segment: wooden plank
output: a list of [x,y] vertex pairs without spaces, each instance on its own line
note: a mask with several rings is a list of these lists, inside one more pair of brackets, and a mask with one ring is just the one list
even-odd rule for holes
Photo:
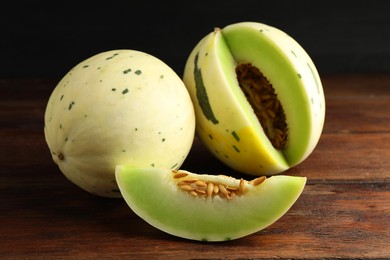
[[9,209],[1,214],[0,223],[8,223],[2,226],[0,253],[3,257],[28,258],[51,256],[107,257],[130,256],[138,259],[146,257],[180,258],[259,258],[263,257],[300,258],[361,258],[390,257],[390,249],[388,245],[390,234],[388,222],[390,218],[390,183],[309,183],[301,196],[291,210],[278,221],[266,229],[244,238],[224,243],[203,243],[180,239],[164,233],[154,228],[132,213],[121,199],[102,199],[86,193],[63,181],[53,182],[49,186],[47,180],[42,182],[22,183],[17,190],[13,187],[2,188],[3,193],[8,199],[2,201],[2,206]]
[[369,133],[380,132],[389,133],[390,125],[390,95],[387,96],[377,97],[333,98],[328,98],[326,108],[326,119],[323,132],[326,133]]
[[[176,238],[152,227],[133,213],[121,199],[109,199],[94,196],[82,190],[67,180],[52,160],[43,136],[43,115],[47,100],[53,87],[53,80],[0,80],[0,136],[0,258],[9,259],[64,258],[97,258],[124,257],[137,259],[240,258],[254,258],[259,259],[280,258],[284,259],[299,258],[314,259],[352,258],[367,259],[390,258],[390,134],[390,75],[371,75],[327,76],[323,80],[327,101],[327,116],[323,134],[314,152],[301,164],[289,170],[284,174],[308,177],[308,183],[302,195],[286,215],[266,229],[241,239],[222,243],[203,243]],[[233,171],[212,157],[197,138],[183,168],[200,173],[222,173],[238,177],[253,178]]]
[[[352,135],[344,134],[325,134],[321,137],[321,141],[315,150],[305,161],[289,170],[285,174],[301,176],[306,176],[311,179],[316,180],[365,180],[369,182],[375,180],[386,181],[390,181],[390,133],[382,134],[356,134]],[[51,156],[46,144],[42,133],[32,133],[24,132],[14,133],[0,132],[0,145],[2,149],[0,153],[0,163],[3,167],[0,169],[0,173],[5,166],[24,167],[32,166],[49,167],[55,163],[51,161]],[[195,143],[182,168],[191,171],[200,173],[232,175],[239,178],[242,177],[249,179],[254,178],[254,176],[240,174],[224,165],[211,155],[198,139]],[[20,157],[20,161],[16,160]]]
[[369,98],[376,97],[380,98],[384,96],[390,96],[390,78],[389,73],[356,73],[354,74],[338,74],[322,75],[321,78],[323,85],[325,94],[327,98],[340,97],[346,98],[363,97]]

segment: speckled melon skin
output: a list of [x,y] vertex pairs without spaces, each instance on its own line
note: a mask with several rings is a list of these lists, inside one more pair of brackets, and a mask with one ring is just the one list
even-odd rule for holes
[[186,158],[193,142],[195,127],[195,119],[193,107],[190,97],[182,81],[172,69],[160,60],[148,54],[133,50],[113,50],[98,54],[83,61],[70,70],[58,84],[50,96],[45,113],[45,137],[54,161],[69,180],[88,192],[105,197],[121,197],[115,179],[115,165],[125,165],[178,169]]
[[[221,29],[218,28],[204,37],[194,48],[188,58],[184,71],[183,80],[188,89],[194,104],[197,121],[197,133],[207,148],[221,161],[235,170],[254,175],[271,175],[283,172],[290,168],[299,164],[309,156],[317,145],[323,128],[325,116],[325,99],[320,77],[313,62],[303,48],[292,38],[281,30],[265,24],[254,22],[243,22],[229,25]],[[288,130],[286,147],[282,150],[276,150],[266,136],[258,119],[239,86],[235,71],[236,64],[249,63],[258,68],[271,83],[284,109]]]

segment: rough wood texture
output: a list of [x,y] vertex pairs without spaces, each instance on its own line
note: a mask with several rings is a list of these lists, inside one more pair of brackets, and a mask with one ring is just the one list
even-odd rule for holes
[[[0,228],[0,259],[63,258],[118,258],[151,259],[226,258],[230,259],[245,258],[305,258],[309,259],[318,258],[390,258],[390,75],[351,75],[327,76],[323,78],[327,104],[326,123],[322,137],[314,153],[302,164],[290,170],[286,174],[308,176],[308,183],[302,195],[288,213],[267,229],[241,239],[220,243],[200,243],[177,238],[157,230],[132,213],[123,200],[96,197],[85,192],[70,183],[60,172],[52,161],[43,136],[43,115],[47,99],[56,83],[56,80],[0,80]],[[197,140],[183,168],[199,172],[238,175],[212,158]]]

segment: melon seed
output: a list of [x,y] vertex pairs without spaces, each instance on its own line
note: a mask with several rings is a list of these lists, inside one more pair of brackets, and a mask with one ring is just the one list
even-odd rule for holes
[[214,190],[214,184],[211,182],[210,181],[207,185],[207,196],[211,196],[213,194]]
[[238,187],[234,187],[228,186],[225,188],[229,191],[236,191],[240,188]]
[[199,180],[194,183],[194,184],[201,187],[207,187],[207,184],[204,182],[200,180]]
[[178,178],[176,179],[181,178],[182,178],[188,175],[188,174],[183,172],[179,172],[175,171],[174,174],[174,178]]
[[188,182],[194,182],[199,181],[199,179],[194,177],[188,177],[190,178],[186,178],[185,181]]
[[191,195],[196,196],[198,196],[198,193],[195,191],[191,191],[191,193],[190,191]]
[[218,184],[219,190],[224,196],[227,196],[228,195],[228,191],[226,190],[225,186],[221,185],[223,184]]
[[179,188],[186,191],[192,191],[196,188],[193,188],[191,185],[185,184],[183,185],[179,185]]
[[257,186],[261,184],[266,178],[265,176],[262,176],[257,178],[251,181],[253,181],[253,186]]
[[205,195],[206,193],[206,191],[204,190],[196,189],[195,192],[200,195]]
[[242,179],[240,179],[239,188],[240,193],[244,194],[246,190],[245,183],[246,182]]

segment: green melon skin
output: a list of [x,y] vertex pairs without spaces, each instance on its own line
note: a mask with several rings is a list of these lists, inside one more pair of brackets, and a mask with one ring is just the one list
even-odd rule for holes
[[[248,174],[257,175],[271,175],[280,173],[299,164],[309,156],[317,145],[323,128],[325,116],[325,100],[321,80],[314,64],[304,49],[290,36],[278,29],[261,23],[251,22],[243,22],[229,25],[221,29],[218,28],[204,37],[193,49],[188,59],[184,70],[183,81],[188,89],[194,104],[197,122],[196,129],[198,135],[207,148],[221,161],[235,170]],[[275,149],[267,137],[259,121],[239,85],[235,71],[237,64],[251,64],[260,70],[272,85],[285,113],[288,132],[286,147],[282,150]]]
[[53,159],[65,176],[76,185],[93,194],[105,197],[121,197],[115,179],[115,167],[119,164],[147,167],[158,167],[178,169],[188,154],[193,143],[195,128],[195,117],[191,99],[180,77],[166,63],[151,55],[137,50],[113,50],[97,54],[79,63],[68,72],[55,87],[48,101],[45,113],[45,137]]
[[[247,192],[230,200],[218,196],[212,197],[195,197],[187,192],[180,190],[176,184],[177,180],[172,177],[172,171],[167,169],[147,168],[138,168],[123,166],[116,166],[116,179],[123,197],[131,209],[140,217],[153,226],[172,235],[188,239],[202,241],[225,241],[240,238],[252,234],[269,226],[285,214],[295,202],[303,191],[306,181],[306,177],[296,177],[280,175],[268,178],[258,186],[254,186],[248,183],[246,185]],[[217,181],[229,185],[236,185],[240,181],[231,177],[217,175],[201,175],[184,171],[180,171],[207,181]]]

